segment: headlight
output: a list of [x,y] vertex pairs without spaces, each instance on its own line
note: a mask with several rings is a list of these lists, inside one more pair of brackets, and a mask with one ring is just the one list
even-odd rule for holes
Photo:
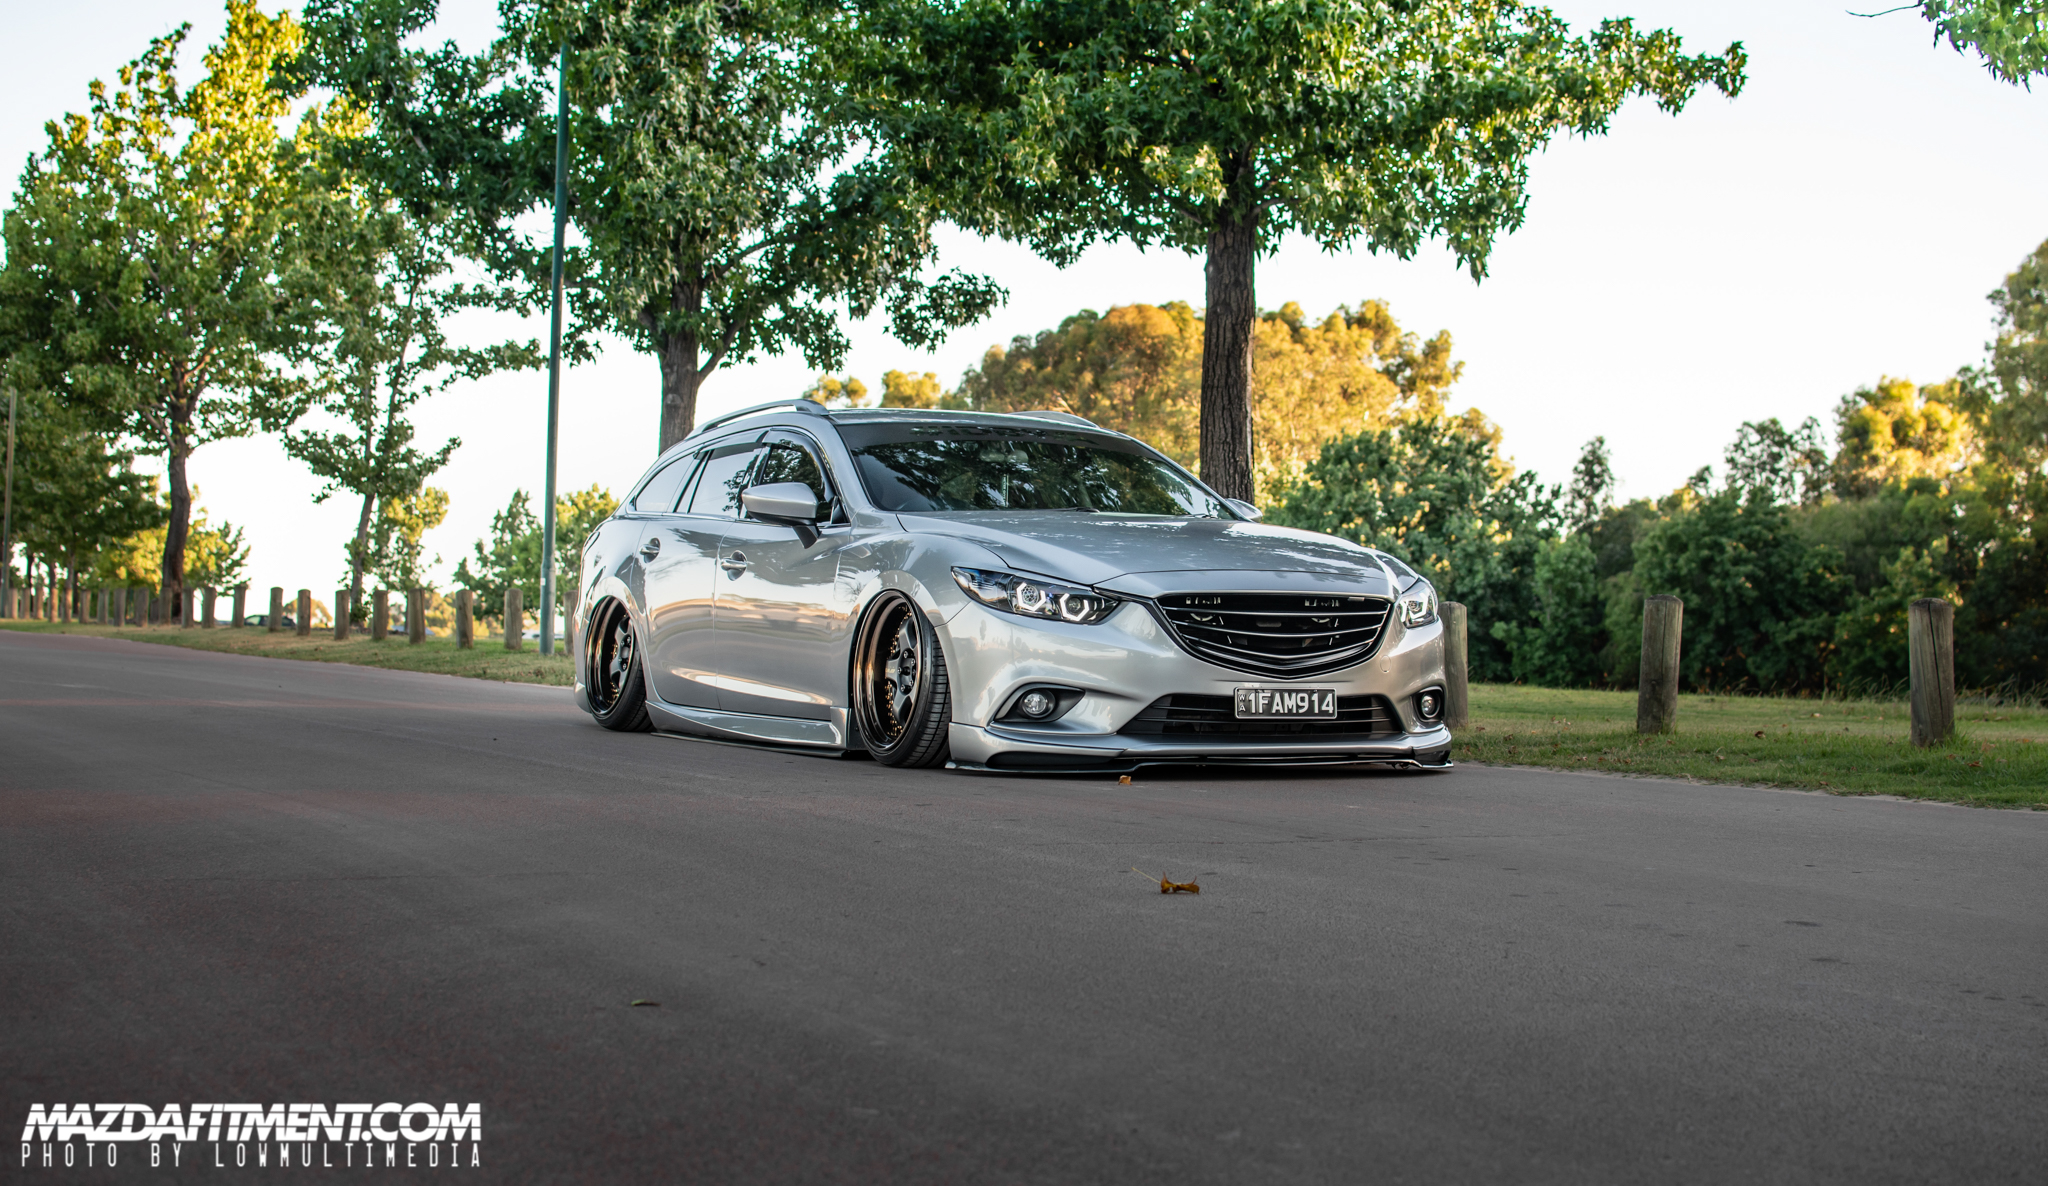
[[1058,584],[999,571],[955,567],[951,570],[960,587],[984,604],[1023,616],[1083,624],[1099,622],[1107,618],[1120,603],[1117,599],[1101,595],[1091,590]]
[[1405,627],[1415,627],[1428,624],[1436,620],[1438,615],[1438,601],[1436,591],[1427,580],[1419,580],[1400,594],[1398,601],[1398,613],[1400,620]]

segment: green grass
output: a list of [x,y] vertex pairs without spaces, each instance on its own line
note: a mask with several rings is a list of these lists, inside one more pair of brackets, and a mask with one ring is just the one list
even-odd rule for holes
[[1880,794],[1980,806],[2048,808],[2048,712],[2038,708],[1957,706],[1957,739],[1941,747],[1915,749],[1908,740],[1909,716],[1905,702],[1681,695],[1675,734],[1645,738],[1635,732],[1636,697],[1633,693],[1476,684],[1470,691],[1472,726],[1459,734],[1452,753],[1455,761],[1587,770],[1815,790],[1847,795]]
[[342,641],[333,640],[331,628],[304,639],[289,633],[271,633],[259,628],[102,627],[76,624],[62,625],[18,619],[0,620],[0,628],[41,633],[62,633],[182,646],[194,649],[445,674],[504,681],[567,686],[573,682],[573,670],[565,647],[549,658],[539,655],[536,642],[528,640],[523,651],[506,651],[500,637],[479,637],[471,650],[458,649],[453,638],[430,638],[412,645],[401,635],[373,642],[365,634]]
[[[1459,762],[1534,766],[1814,790],[1842,794],[1883,794],[1972,805],[2048,809],[2048,712],[2038,708],[1958,706],[1958,738],[1949,745],[1920,751],[1909,744],[1907,705],[1898,701],[1853,701],[1681,695],[1676,734],[1645,738],[1634,732],[1636,698],[1633,693],[1476,684],[1471,690],[1472,727],[1459,733],[1452,757]],[[567,654],[543,658],[530,641],[526,650],[508,653],[496,638],[483,638],[469,651],[442,637],[411,646],[401,636],[376,643],[358,635],[345,642],[249,629],[117,628],[0,619],[4,629],[120,638],[208,650],[565,686],[573,680]]]

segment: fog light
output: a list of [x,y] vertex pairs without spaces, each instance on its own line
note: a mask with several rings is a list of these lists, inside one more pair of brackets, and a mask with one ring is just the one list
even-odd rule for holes
[[1018,704],[1019,711],[1027,717],[1034,719],[1042,719],[1051,715],[1057,706],[1057,700],[1046,692],[1034,690],[1026,693],[1020,700]]
[[1435,721],[1440,717],[1442,710],[1441,697],[1438,692],[1431,690],[1419,694],[1416,701],[1418,714],[1424,721]]

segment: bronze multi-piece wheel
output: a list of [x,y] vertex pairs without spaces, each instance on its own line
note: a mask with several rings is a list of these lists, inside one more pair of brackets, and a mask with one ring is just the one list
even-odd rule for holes
[[614,731],[648,731],[653,727],[646,705],[646,691],[641,654],[631,617],[622,603],[609,599],[593,613],[586,643],[586,688],[596,722]]
[[882,593],[871,606],[856,642],[852,692],[855,718],[869,753],[880,763],[903,767],[927,767],[943,764],[949,757],[950,695],[943,653],[935,633],[915,604],[903,594],[892,590]]

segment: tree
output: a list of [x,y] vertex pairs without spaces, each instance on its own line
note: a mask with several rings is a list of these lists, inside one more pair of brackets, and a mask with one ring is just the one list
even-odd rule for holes
[[1977,452],[1976,434],[1961,407],[1963,399],[1959,380],[1916,388],[1911,381],[1886,377],[1873,386],[1844,397],[1836,409],[1837,450],[1830,464],[1832,492],[1844,499],[1868,498],[1888,483],[1919,477],[1943,478],[1964,469]]
[[[185,576],[189,584],[196,587],[230,588],[246,579],[251,552],[242,529],[225,520],[213,527],[195,488],[193,516],[186,546]],[[152,492],[152,502],[156,523],[99,549],[93,559],[88,578],[94,584],[147,586],[158,590],[166,535],[167,509]]]
[[291,95],[270,85],[276,67],[297,52],[301,33],[289,16],[265,17],[250,0],[228,0],[226,34],[205,56],[206,75],[187,90],[175,76],[186,27],[154,40],[144,55],[120,69],[118,90],[93,82],[88,113],[47,124],[49,146],[24,172],[17,204],[6,216],[7,265],[0,275],[0,305],[12,306],[16,360],[65,403],[129,434],[165,459],[170,512],[159,582],[175,596],[182,592],[191,522],[190,456],[209,441],[246,434],[255,426],[254,401],[284,383],[274,357],[292,338],[291,304],[281,298],[280,276],[292,266],[284,253],[295,163],[278,127],[291,109]]
[[1635,547],[1635,575],[1643,595],[1676,594],[1685,599],[1681,677],[1696,689],[1783,692],[1823,690],[1834,647],[1836,617],[1845,604],[1847,590],[1834,571],[1837,558],[1831,549],[1812,547],[1797,531],[1789,510],[1760,485],[1745,491],[1731,486],[1653,525]]
[[1958,52],[1976,51],[1995,78],[2024,86],[2033,74],[2048,73],[2048,5],[2041,0],[1923,0],[1917,5],[1923,17],[1935,25],[1937,39],[1945,38]]
[[1724,450],[1724,460],[1728,468],[1726,487],[1746,497],[1754,493],[1776,504],[1818,499],[1826,488],[1830,458],[1821,443],[1820,422],[1810,417],[1795,429],[1788,429],[1775,417],[1759,422],[1743,422],[1734,441]]
[[1204,479],[1229,497],[1255,497],[1252,405],[1256,259],[1296,231],[1330,251],[1357,245],[1408,257],[1428,238],[1442,237],[1477,279],[1484,275],[1493,239],[1522,223],[1529,158],[1559,132],[1599,135],[1627,97],[1646,93],[1673,112],[1703,85],[1733,96],[1743,84],[1744,53],[1738,43],[1719,56],[1686,56],[1671,32],[1638,33],[1628,21],[1607,21],[1582,39],[1546,9],[1484,0],[1279,0],[1253,5],[1213,0],[1128,0],[1019,5],[1003,0],[874,0],[855,27],[862,38],[844,52],[853,105],[891,149],[969,230],[1020,239],[1061,264],[1101,237],[1201,253],[1207,262],[1199,456]]
[[[1255,337],[1252,403],[1255,434],[1254,468],[1262,501],[1277,499],[1298,482],[1327,440],[1369,427],[1387,427],[1403,416],[1434,417],[1442,412],[1448,387],[1463,373],[1446,331],[1426,341],[1401,329],[1385,302],[1370,300],[1312,322],[1294,301],[1260,316]],[[1014,338],[1008,348],[990,347],[980,367],[966,372],[955,395],[938,398],[938,405],[1004,411],[1046,409],[1070,412],[1140,438],[1186,465],[1198,464],[1203,322],[1194,309],[1182,302],[1112,307],[1105,315],[1085,309],[1049,331]]]
[[[456,582],[479,593],[479,614],[484,607],[501,605],[506,590],[520,587],[524,604],[531,613],[540,607],[541,525],[524,490],[515,490],[505,511],[494,515],[490,539],[476,541],[473,557],[457,566]],[[559,548],[556,586],[564,598],[580,587],[581,547],[600,524],[617,510],[618,501],[607,489],[594,484],[589,488],[559,496],[556,502]]]
[[831,67],[808,38],[819,11],[799,0],[734,5],[712,0],[507,0],[503,38],[482,56],[409,46],[433,22],[437,0],[315,0],[307,9],[314,42],[302,75],[339,88],[374,112],[379,134],[366,144],[365,165],[414,204],[460,211],[478,254],[502,277],[523,277],[538,295],[551,250],[524,229],[552,199],[556,73],[565,52],[572,167],[569,213],[585,243],[567,262],[574,347],[596,329],[619,333],[656,356],[661,372],[661,449],[683,438],[694,424],[698,389],[720,367],[794,349],[820,370],[838,367],[848,347],[838,316],[886,311],[896,337],[929,347],[949,328],[977,320],[1003,296],[985,279],[953,273],[927,278],[938,212],[898,169],[870,152],[831,112]]
[[1603,434],[1588,441],[1573,469],[1563,506],[1569,528],[1574,535],[1586,533],[1612,509],[1611,500],[1616,484],[1609,450]]
[[[454,280],[458,246],[450,220],[410,213],[342,166],[348,141],[361,131],[353,120],[318,127],[317,183],[306,185],[296,232],[309,265],[298,279],[298,294],[314,314],[315,330],[294,356],[314,377],[286,406],[268,409],[269,419],[283,426],[283,449],[324,481],[316,503],[344,490],[361,498],[356,528],[345,549],[352,616],[362,621],[364,574],[373,569],[403,589],[419,584],[418,534],[439,521],[434,496],[445,514],[446,494],[424,487],[461,444],[455,437],[431,449],[418,448],[408,414],[415,404],[460,382],[506,369],[539,367],[543,357],[534,341],[509,341],[478,347],[452,345],[445,332],[446,319],[470,310],[516,308],[518,297],[496,286]],[[334,428],[294,428],[308,412],[319,412]],[[426,514],[432,521],[413,530]]]

